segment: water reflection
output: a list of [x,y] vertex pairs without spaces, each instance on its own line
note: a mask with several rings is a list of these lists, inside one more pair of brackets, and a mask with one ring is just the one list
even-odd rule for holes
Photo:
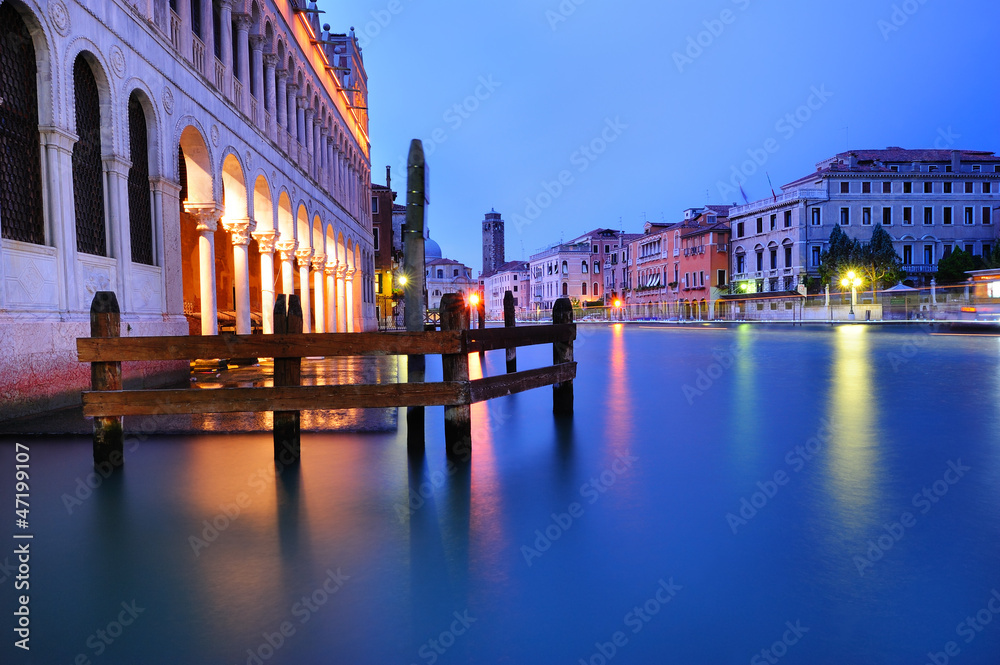
[[879,406],[872,379],[871,336],[868,327],[859,325],[846,325],[836,328],[830,390],[830,407],[828,417],[832,424],[833,434],[829,442],[830,494],[843,524],[856,528],[866,528],[877,499],[877,489],[874,482],[874,475],[878,460],[876,424],[878,420]]
[[611,325],[612,331],[609,356],[610,364],[608,379],[606,407],[607,411],[605,436],[610,445],[607,449],[608,460],[612,460],[629,451],[628,443],[631,439],[633,418],[631,393],[628,385],[627,357],[624,336],[624,325],[620,323]]

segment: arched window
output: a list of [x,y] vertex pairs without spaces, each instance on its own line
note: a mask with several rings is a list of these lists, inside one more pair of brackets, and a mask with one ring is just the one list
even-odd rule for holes
[[562,288],[562,295],[564,296],[568,296],[568,283],[564,282],[563,281]]
[[562,264],[562,274],[567,275],[568,275],[568,265],[567,261],[563,261]]
[[96,78],[82,53],[76,59],[74,66],[74,76],[76,131],[79,137],[73,148],[72,164],[77,240],[77,251],[106,257],[107,251],[103,183],[100,102]]
[[137,93],[133,92],[129,99],[129,137],[131,166],[128,177],[128,195],[132,262],[154,266],[153,238],[149,174],[148,139],[145,113]]
[[585,282],[581,284],[582,288],[582,295],[585,296],[587,295],[587,283]]
[[584,261],[582,261],[581,267],[582,273],[586,274],[588,271],[588,263],[585,259]]
[[0,5],[0,78],[0,140],[4,148],[0,152],[0,234],[3,238],[35,244],[44,244],[44,230],[39,139],[35,50],[27,26],[9,2]]
[[592,293],[595,297],[600,295],[599,286],[598,282],[594,282],[593,285],[593,289]]

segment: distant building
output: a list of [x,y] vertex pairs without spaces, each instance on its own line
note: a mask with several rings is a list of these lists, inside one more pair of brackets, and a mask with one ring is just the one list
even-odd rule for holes
[[505,263],[505,247],[504,222],[500,214],[493,209],[486,214],[482,224],[482,245],[483,253],[482,274],[492,273]]
[[807,278],[819,277],[820,256],[827,247],[831,230],[837,226],[850,236],[867,242],[875,225],[881,225],[889,233],[908,276],[916,281],[927,281],[937,271],[937,263],[957,247],[978,256],[990,253],[997,241],[996,210],[1000,203],[1000,158],[992,152],[961,150],[910,150],[892,147],[882,150],[863,150],[844,152],[818,163],[816,171],[782,187],[780,195],[731,208],[729,217],[732,230],[731,279],[733,293],[789,291],[799,292]]
[[503,302],[506,291],[511,291],[514,298],[515,313],[522,315],[526,312],[530,298],[530,265],[528,261],[518,260],[504,263],[495,271],[481,275],[480,280],[482,284],[486,307],[487,319],[503,320]]
[[[530,307],[532,311],[551,309],[556,299],[566,297],[579,301],[593,296],[593,288],[599,289],[598,277],[591,274],[592,269],[600,270],[600,262],[596,259],[591,260],[591,244],[587,242],[574,241],[569,243],[561,243],[553,245],[535,254],[530,257],[531,283],[531,294]],[[591,282],[592,276],[596,280]]]
[[401,232],[395,228],[396,208],[401,208],[405,218],[405,207],[394,204],[397,194],[391,190],[391,176],[390,167],[386,166],[386,185],[371,183],[371,206],[375,272],[376,314],[380,327],[385,327],[394,317],[396,302],[393,298],[393,288],[399,288],[397,271],[402,262],[402,241]]
[[472,270],[467,266],[456,260],[440,257],[440,249],[434,241],[427,239],[428,245],[433,243],[433,248],[439,256],[432,258],[425,244],[426,267],[427,306],[429,310],[435,311],[439,309],[441,297],[448,293],[457,293],[466,298],[469,293],[478,291],[478,281],[473,277]]

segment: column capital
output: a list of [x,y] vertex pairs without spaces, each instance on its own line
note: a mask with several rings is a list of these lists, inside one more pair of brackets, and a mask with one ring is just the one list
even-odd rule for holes
[[297,241],[293,239],[289,240],[279,240],[274,247],[279,251],[281,260],[284,261],[290,261],[294,258],[294,254],[297,247]]
[[[278,62],[278,58],[277,54],[271,53],[264,53],[262,57],[263,59],[263,63],[265,68],[276,68]],[[257,36],[250,36],[251,44],[253,43],[253,39]],[[285,76],[287,76],[287,70],[279,70],[285,72]]]
[[345,272],[345,279],[349,282],[353,281],[354,276],[358,271],[354,268],[348,268]]
[[233,0],[219,0],[220,9],[227,9],[232,10]]
[[151,176],[149,180],[152,188],[157,189],[167,194],[169,194],[175,197],[179,196],[181,189],[181,185],[171,179],[161,176]]
[[[299,85],[293,82],[286,85],[286,91],[294,96],[295,92],[299,89]],[[288,74],[286,70],[286,79]]]
[[[276,76],[279,82],[286,81],[289,77],[289,71],[285,68],[276,68]],[[267,54],[265,57],[266,59],[267,55],[272,55],[275,59],[275,64],[277,64],[277,56],[273,54]],[[286,84],[286,88],[288,87]]]
[[311,258],[311,263],[313,270],[318,271],[324,270],[326,260],[326,256],[323,254],[316,254]]
[[315,109],[308,105],[308,100],[305,100],[305,104],[304,111],[306,118],[307,122],[311,122],[312,117],[315,116]]
[[127,178],[129,170],[132,166],[132,162],[124,157],[113,154],[102,157],[103,168],[107,172],[117,174]]
[[325,274],[329,276],[330,275],[335,275],[337,271],[337,263],[329,263],[324,264],[323,269]]
[[248,13],[238,12],[234,12],[232,17],[236,25],[237,31],[245,30],[249,30],[252,23],[252,16]]
[[217,228],[218,222],[222,214],[222,209],[213,202],[203,203],[192,203],[185,200],[184,205],[185,212],[195,218],[196,224],[196,229],[200,232],[214,232]]
[[262,254],[274,252],[277,235],[273,229],[267,228],[268,229],[254,230],[252,233],[252,237],[257,241],[259,252]]
[[39,133],[42,145],[49,146],[53,146],[65,152],[71,152],[75,144],[79,139],[78,135],[59,127],[51,126],[43,126],[39,128]]
[[329,132],[329,128],[325,126],[320,127],[321,137],[325,137],[328,142],[330,140],[328,136]]
[[221,219],[222,227],[231,235],[231,241],[234,246],[245,246],[249,243],[250,237],[250,233],[254,230],[255,226],[254,220],[247,218],[240,218],[236,219]]
[[313,252],[312,248],[304,248],[300,249],[297,249],[294,254],[298,262],[298,266],[301,268],[305,267],[308,268],[310,264],[310,260]]
[[297,95],[296,98],[298,107],[302,109],[307,112],[311,110],[310,106],[309,101],[304,95]]
[[339,279],[344,279],[346,275],[348,269],[346,264],[337,262],[335,265],[336,274]]

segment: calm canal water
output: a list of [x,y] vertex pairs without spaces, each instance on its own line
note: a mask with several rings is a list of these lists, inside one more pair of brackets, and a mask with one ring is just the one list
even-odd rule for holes
[[[5,634],[0,663],[289,664],[532,663],[950,663],[994,665],[1000,661],[1000,337],[934,336],[913,328],[678,328],[582,326],[577,346],[576,416],[562,425],[551,416],[551,390],[543,389],[474,406],[474,454],[469,467],[453,468],[444,459],[441,409],[428,409],[427,459],[411,466],[402,434],[305,435],[301,469],[275,472],[269,435],[153,437],[130,444],[125,474],[87,494],[77,484],[92,469],[89,439],[31,440],[31,655],[13,648],[14,579],[0,569]],[[12,508],[14,439],[0,443],[0,497]],[[552,357],[548,346],[521,350],[520,369],[542,365]],[[7,513],[0,564],[13,562],[13,514]],[[473,355],[472,374],[502,372],[502,352],[480,365]],[[428,381],[440,378],[440,359],[428,361]]]

